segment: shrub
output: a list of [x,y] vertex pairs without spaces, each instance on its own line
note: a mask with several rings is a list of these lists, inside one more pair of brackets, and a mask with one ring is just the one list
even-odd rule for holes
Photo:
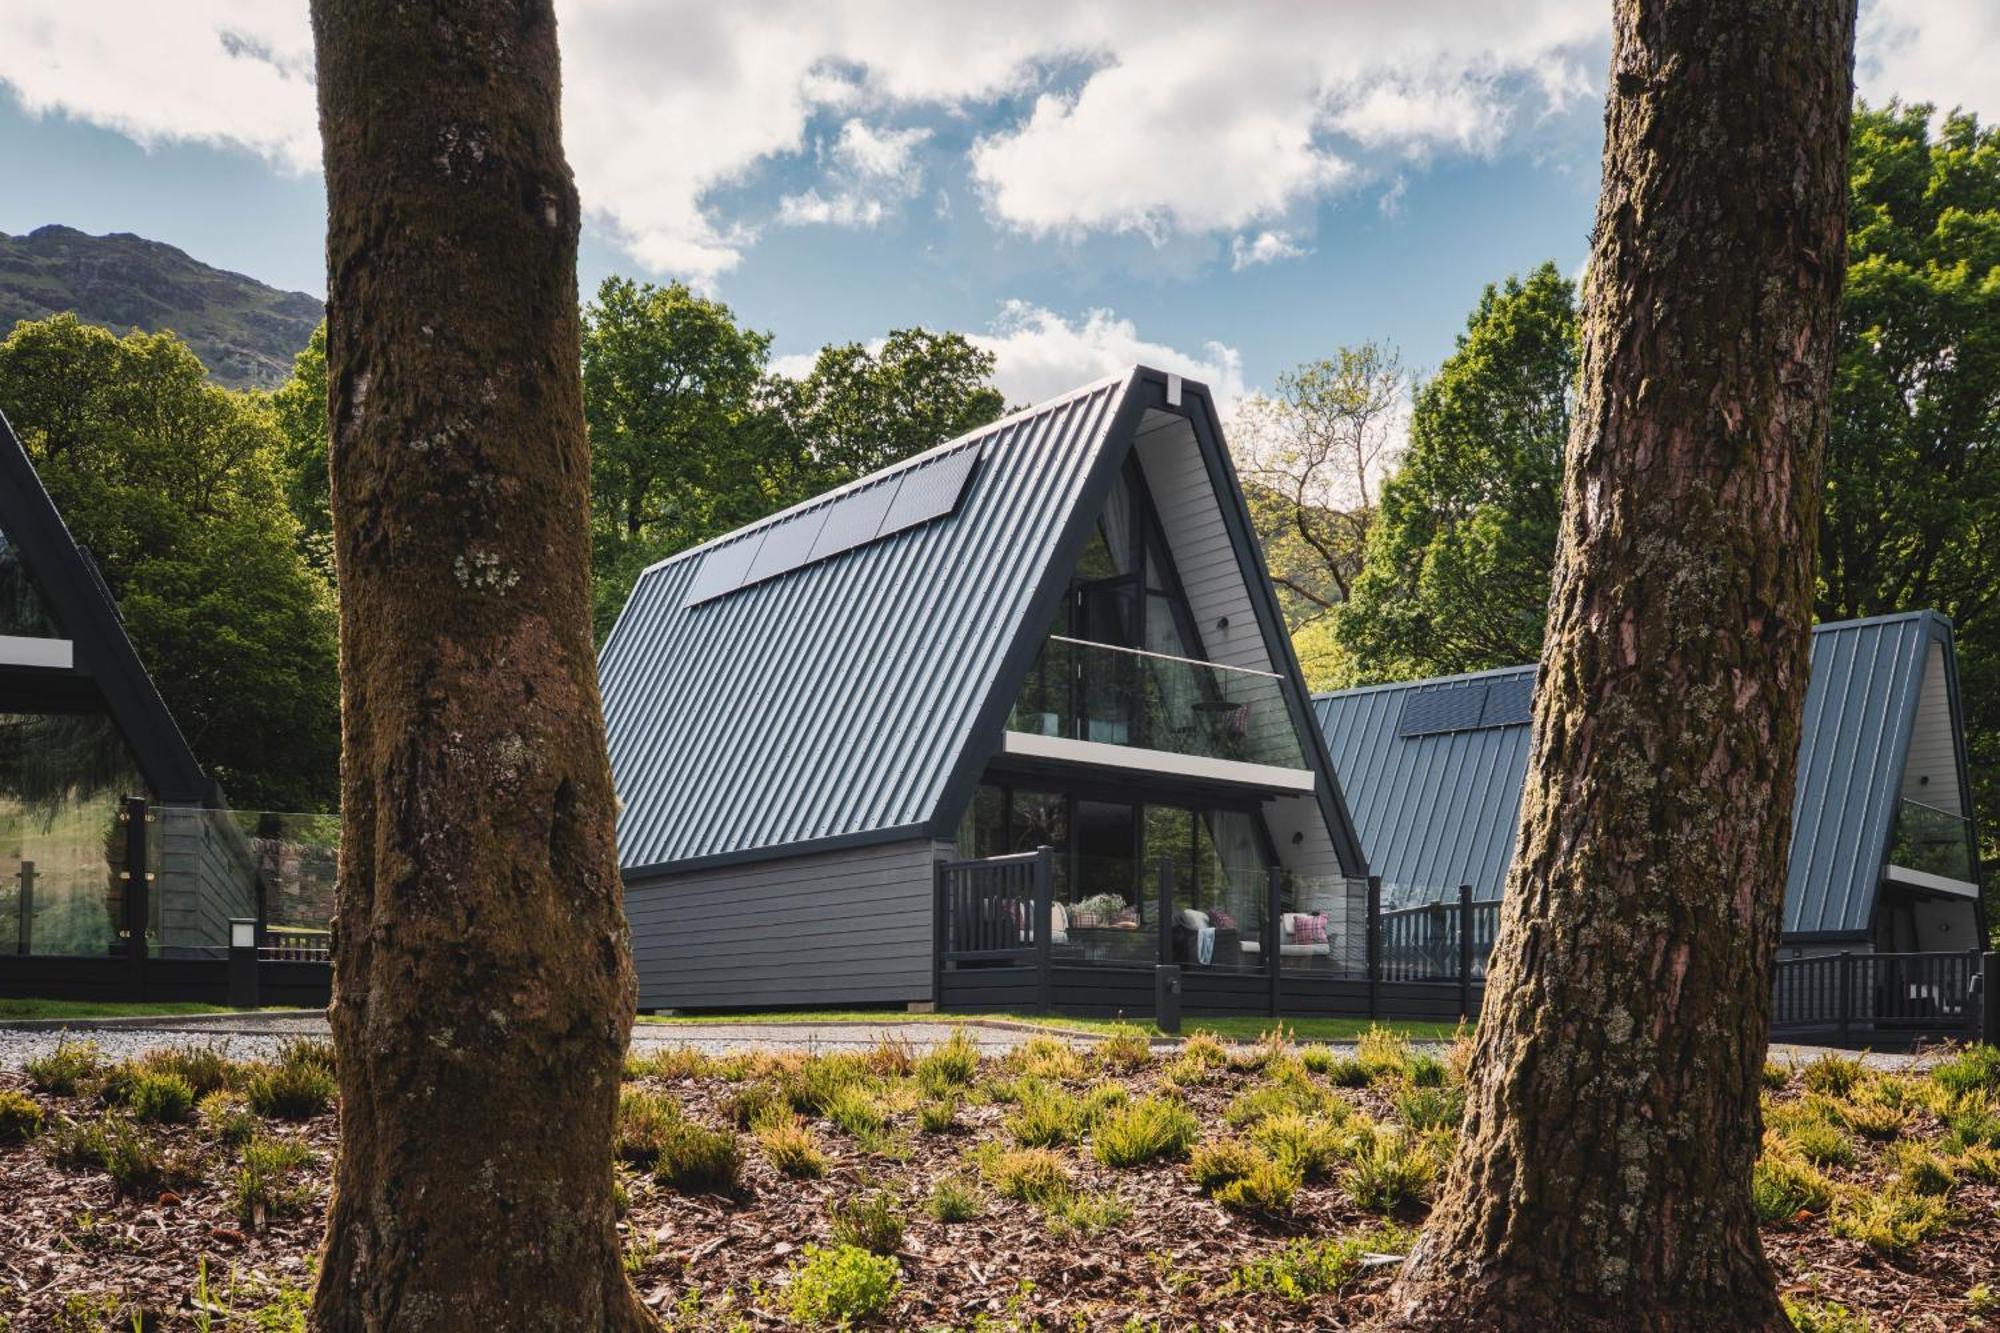
[[1762,1087],[1772,1091],[1782,1090],[1788,1085],[1791,1071],[1788,1067],[1767,1061],[1762,1067],[1761,1076]]
[[808,1056],[781,1074],[781,1088],[794,1109],[809,1115],[827,1114],[837,1097],[865,1077],[865,1070],[859,1058],[842,1054]]
[[1949,1222],[1949,1211],[1944,1200],[1893,1187],[1885,1191],[1857,1193],[1838,1199],[1829,1216],[1829,1227],[1835,1235],[1863,1243],[1880,1252],[1894,1254],[1908,1253],[1942,1229]]
[[889,1192],[878,1190],[866,1195],[851,1198],[836,1208],[832,1217],[831,1234],[836,1245],[857,1247],[877,1254],[893,1254],[900,1248],[904,1234],[904,1224],[900,1209]]
[[684,1118],[676,1118],[664,1129],[661,1147],[654,1163],[653,1172],[656,1181],[683,1193],[728,1192],[734,1189],[741,1169],[742,1157],[738,1141],[734,1133],[714,1131]]
[[1450,1082],[1448,1069],[1444,1061],[1433,1055],[1425,1053],[1413,1053],[1407,1060],[1407,1074],[1411,1085],[1420,1088],[1443,1088]]
[[1115,1195],[1099,1192],[1074,1192],[1046,1207],[1050,1232],[1059,1238],[1072,1235],[1095,1236],[1129,1219],[1131,1208]]
[[1857,1314],[1840,1304],[1805,1298],[1796,1299],[1788,1297],[1783,1299],[1783,1308],[1797,1333],[1871,1333],[1871,1325],[1865,1316]]
[[236,1216],[247,1226],[258,1229],[269,1216],[303,1210],[306,1194],[303,1188],[289,1187],[284,1183],[291,1173],[311,1161],[311,1154],[305,1145],[294,1140],[266,1138],[259,1136],[245,1144],[239,1167],[232,1185],[231,1200]]
[[918,1108],[917,1121],[920,1131],[929,1134],[944,1134],[952,1132],[957,1126],[956,1117],[958,1107],[955,1099],[949,1096],[927,1099]]
[[790,1109],[786,1100],[774,1084],[761,1081],[743,1083],[723,1103],[722,1110],[725,1117],[738,1129],[747,1130],[776,1111]]
[[1895,1139],[1907,1124],[1907,1114],[1897,1105],[1882,1101],[1847,1101],[1836,1104],[1834,1115],[1844,1127],[1866,1138],[1883,1141]]
[[936,1046],[917,1059],[913,1072],[920,1086],[934,1097],[952,1090],[969,1086],[976,1080],[980,1058],[977,1046],[964,1028],[954,1028],[948,1040]]
[[1276,1160],[1296,1170],[1304,1180],[1315,1181],[1328,1177],[1341,1155],[1345,1136],[1337,1126],[1324,1120],[1289,1112],[1267,1118],[1251,1129],[1250,1140]]
[[1100,1065],[1109,1070],[1130,1073],[1143,1068],[1151,1062],[1152,1054],[1150,1041],[1144,1030],[1131,1024],[1117,1024],[1095,1046],[1094,1054]]
[[1413,1144],[1402,1135],[1386,1131],[1376,1131],[1357,1144],[1350,1164],[1343,1176],[1343,1184],[1352,1200],[1360,1207],[1384,1212],[1422,1199],[1436,1177],[1436,1161],[1421,1145]]
[[1270,1295],[1293,1304],[1307,1304],[1320,1295],[1337,1294],[1362,1272],[1362,1261],[1372,1254],[1399,1254],[1406,1251],[1414,1236],[1391,1224],[1335,1239],[1294,1241],[1272,1254],[1246,1263],[1235,1270],[1231,1284],[1236,1290]]
[[1971,1145],[1956,1152],[1951,1159],[1954,1170],[1960,1177],[1989,1185],[2000,1184],[2000,1149],[1982,1145]]
[[1335,1068],[1340,1058],[1337,1052],[1330,1046],[1323,1044],[1315,1044],[1300,1048],[1297,1054],[1301,1065],[1309,1072],[1320,1075],[1327,1075]]
[[242,1079],[242,1066],[229,1059],[216,1047],[189,1044],[150,1052],[140,1060],[141,1067],[152,1072],[176,1075],[188,1083],[196,1100],[232,1086]]
[[915,1051],[908,1039],[899,1035],[883,1033],[865,1057],[866,1066],[873,1074],[883,1078],[906,1077],[912,1073],[916,1062]]
[[154,1137],[121,1116],[108,1115],[98,1120],[80,1123],[65,1120],[51,1136],[50,1155],[59,1165],[75,1169],[92,1168],[104,1171],[127,1194],[151,1193],[173,1183],[194,1179],[193,1163],[184,1157],[167,1155]]
[[1130,1092],[1121,1082],[1105,1081],[1094,1084],[1085,1090],[1080,1099],[1080,1112],[1087,1124],[1094,1125],[1107,1113],[1130,1104],[1131,1100]]
[[24,1143],[36,1136],[42,1128],[43,1113],[39,1104],[25,1094],[9,1089],[0,1089],[0,1145]]
[[1025,1147],[1045,1147],[1075,1142],[1081,1135],[1084,1123],[1083,1108],[1076,1098],[1058,1088],[1036,1083],[1024,1088],[1013,1111],[1006,1117],[1005,1126],[1018,1143]]
[[1867,1074],[1866,1068],[1858,1058],[1827,1053],[1809,1062],[1800,1071],[1801,1080],[1808,1090],[1834,1097],[1845,1097]]
[[900,1267],[894,1258],[876,1255],[858,1246],[839,1246],[829,1249],[808,1245],[798,1266],[794,1268],[784,1302],[793,1321],[811,1327],[846,1327],[886,1314],[900,1287]]
[[1251,1145],[1241,1140],[1227,1139],[1203,1144],[1196,1148],[1190,1158],[1188,1168],[1191,1179],[1203,1190],[1213,1193],[1221,1187],[1250,1173],[1264,1157]]
[[945,1175],[935,1182],[927,1204],[931,1216],[941,1223],[952,1224],[967,1221],[977,1216],[981,1210],[981,1201],[978,1188],[958,1175]]
[[1299,1174],[1275,1160],[1259,1155],[1257,1162],[1249,1172],[1223,1185],[1213,1193],[1217,1201],[1227,1207],[1240,1211],[1266,1213],[1282,1212],[1289,1209],[1300,1181]]
[[1951,1092],[1960,1094],[1977,1091],[2000,1091],[2000,1046],[1986,1044],[1967,1047],[1952,1058],[1933,1067],[1930,1071],[1930,1078]]
[[1080,1080],[1085,1074],[1085,1060],[1068,1041],[1053,1036],[1037,1035],[1010,1052],[1006,1062],[1009,1068],[1026,1077],[1050,1081]]
[[1945,1116],[1949,1141],[1954,1148],[1962,1148],[1977,1145],[2000,1147],[2000,1114],[1967,1098],[1961,1098]]
[[186,1079],[177,1074],[160,1072],[141,1072],[131,1087],[128,1103],[134,1117],[141,1122],[167,1124],[179,1123],[187,1119],[195,1099],[194,1090]]
[[1381,1083],[1408,1078],[1411,1055],[1409,1042],[1398,1033],[1372,1025],[1370,1030],[1357,1039],[1354,1057],[1371,1083]]
[[871,1141],[879,1137],[888,1126],[888,1120],[877,1094],[866,1086],[850,1083],[839,1088],[825,1104],[825,1114],[834,1125],[857,1139]]
[[1827,1208],[1834,1196],[1834,1186],[1826,1176],[1808,1163],[1783,1153],[1767,1153],[1759,1158],[1753,1171],[1753,1202],[1760,1220],[1767,1222],[1788,1222],[1807,1212],[1820,1212]]
[[1056,1154],[1044,1148],[1004,1149],[990,1148],[979,1155],[980,1170],[990,1186],[1005,1197],[1046,1206],[1067,1199],[1072,1192],[1070,1175],[1062,1159]]
[[1198,1032],[1182,1040],[1177,1058],[1213,1069],[1226,1065],[1228,1058],[1228,1051],[1225,1045],[1212,1033]]
[[258,1068],[248,1078],[244,1090],[251,1106],[262,1117],[302,1122],[323,1113],[331,1106],[337,1089],[333,1075],[328,1067],[311,1060],[286,1060],[282,1058],[277,1065]]
[[1851,1164],[1855,1158],[1854,1144],[1839,1128],[1826,1122],[1808,1120],[1797,1124],[1782,1133],[1782,1139],[1795,1153],[1816,1166],[1841,1165]]
[[25,1062],[24,1069],[31,1087],[38,1091],[57,1096],[77,1096],[98,1079],[104,1067],[100,1048],[93,1040],[73,1042],[65,1038],[59,1041],[57,1048],[47,1055]]
[[1434,1129],[1456,1129],[1464,1117],[1465,1101],[1463,1090],[1429,1086],[1416,1086],[1397,1092],[1394,1101],[1399,1116],[1413,1130],[1419,1132]]
[[1912,1143],[1898,1145],[1891,1158],[1895,1173],[1895,1183],[1911,1193],[1924,1196],[1944,1197],[1949,1195],[1958,1182],[1956,1165],[1924,1145]]
[[1244,1091],[1234,1098],[1225,1112],[1225,1119],[1231,1126],[1239,1128],[1255,1124],[1272,1116],[1291,1114],[1340,1116],[1346,1109],[1334,1096],[1318,1085],[1307,1081],[1290,1079],[1260,1084]]
[[775,1110],[759,1120],[754,1130],[754,1137],[775,1169],[792,1178],[817,1178],[825,1174],[827,1163],[816,1136],[806,1123],[789,1110]]
[[336,1052],[331,1042],[325,1039],[309,1037],[295,1037],[282,1042],[277,1055],[277,1064],[287,1068],[310,1068],[322,1071],[331,1079],[336,1073]]
[[1199,1126],[1193,1114],[1183,1105],[1158,1097],[1146,1097],[1104,1114],[1092,1132],[1092,1149],[1098,1160],[1111,1167],[1133,1167],[1159,1158],[1181,1158],[1199,1136]]
[[1354,1056],[1337,1056],[1325,1070],[1324,1075],[1329,1083],[1336,1087],[1356,1089],[1368,1086],[1371,1081],[1370,1069]]
[[240,1144],[248,1141],[255,1132],[259,1121],[242,1094],[231,1091],[214,1091],[201,1098],[196,1107],[197,1118],[204,1132],[219,1143]]

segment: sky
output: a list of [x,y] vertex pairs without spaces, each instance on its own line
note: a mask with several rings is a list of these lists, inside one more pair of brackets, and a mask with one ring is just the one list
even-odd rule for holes
[[[563,56],[565,144],[586,212],[578,281],[586,299],[607,274],[691,283],[773,337],[777,366],[797,372],[828,341],[870,342],[902,326],[961,329],[995,352],[1001,389],[1023,404],[1141,361],[1207,381],[1226,402],[1344,344],[1380,340],[1421,373],[1447,356],[1482,287],[1549,259],[1574,277],[1583,266],[1596,191],[1610,12],[1608,0],[1287,0],[1224,5],[1157,0],[866,3],[825,0],[557,0]],[[132,231],[283,288],[323,292],[323,198],[306,5],[281,0],[8,0],[0,9],[0,233],[60,222],[89,232]],[[2000,113],[2000,1],[1863,0],[1856,68],[1862,95]]]

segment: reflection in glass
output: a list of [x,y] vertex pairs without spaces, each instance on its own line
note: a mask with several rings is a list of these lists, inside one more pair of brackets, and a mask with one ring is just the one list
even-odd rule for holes
[[4,532],[0,532],[0,635],[32,637],[62,637],[62,633],[37,584],[22,558],[19,548]]
[[0,714],[0,949],[21,954],[107,956],[119,948],[125,892],[118,873],[122,867],[125,832],[117,817],[123,797],[144,793],[134,764],[110,718],[100,715],[32,715]]

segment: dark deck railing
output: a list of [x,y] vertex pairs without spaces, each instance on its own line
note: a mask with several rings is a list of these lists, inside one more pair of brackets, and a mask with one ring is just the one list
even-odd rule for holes
[[1470,887],[1461,887],[1457,900],[1383,912],[1376,918],[1377,952],[1381,979],[1395,981],[1448,981],[1484,979],[1487,959],[1498,931],[1500,901],[1472,899]]
[[1775,969],[1772,1028],[1774,1033],[1833,1032],[1844,1036],[1861,1028],[1875,1031],[1918,1030],[1942,1035],[1980,1030],[1980,991],[1974,982],[1982,973],[1982,959],[1977,949],[1954,953],[1844,953],[1780,960]]

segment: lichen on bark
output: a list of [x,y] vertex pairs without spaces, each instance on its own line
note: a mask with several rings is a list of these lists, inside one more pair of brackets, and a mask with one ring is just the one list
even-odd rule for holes
[[1846,163],[1854,17],[1852,0],[1617,0],[1601,194],[1586,292],[1580,400],[1566,457],[1563,518],[1518,842],[1476,1042],[1462,1143],[1436,1208],[1392,1292],[1385,1327],[1416,1329],[1754,1330],[1787,1328],[1759,1242],[1748,1186],[1760,1134],[1758,1095],[1789,840],[1791,796],[1807,668],[1816,514],[1845,241]]

